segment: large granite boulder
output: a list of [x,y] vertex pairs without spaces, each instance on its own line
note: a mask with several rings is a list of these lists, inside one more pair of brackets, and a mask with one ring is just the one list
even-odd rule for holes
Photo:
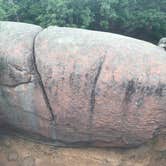
[[41,27],[26,24],[2,22],[0,24],[0,56],[2,64],[2,68],[0,78],[0,112],[6,116],[6,122],[19,129],[48,138],[55,141],[55,145],[74,146],[89,145],[87,146],[114,147],[130,147],[139,145],[156,136],[157,135],[166,133],[166,52],[162,49],[152,44],[139,40],[115,34],[78,29],[71,28],[49,27],[41,31]]

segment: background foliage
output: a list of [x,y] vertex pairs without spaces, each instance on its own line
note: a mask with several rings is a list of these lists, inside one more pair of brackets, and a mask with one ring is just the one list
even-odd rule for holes
[[0,0],[0,20],[4,20],[17,21],[31,23],[40,25],[44,27],[51,25],[75,27],[97,30],[118,33],[130,36],[149,41],[156,43],[161,37],[166,36],[166,0]]

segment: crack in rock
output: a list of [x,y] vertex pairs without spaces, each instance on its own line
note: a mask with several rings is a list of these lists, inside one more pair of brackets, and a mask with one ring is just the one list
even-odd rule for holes
[[54,125],[55,123],[55,121],[56,117],[53,112],[53,110],[49,101],[46,90],[45,91],[44,85],[42,81],[42,78],[37,66],[36,62],[35,45],[36,39],[39,33],[43,31],[39,31],[35,36],[33,42],[33,48],[32,59],[34,67],[35,73],[36,71],[36,76],[39,84],[42,90],[43,96],[46,104],[51,116],[51,121]]
[[15,88],[22,85],[32,83],[31,79],[25,82],[21,82],[16,84],[11,85],[9,84],[0,84],[0,86],[11,88]]

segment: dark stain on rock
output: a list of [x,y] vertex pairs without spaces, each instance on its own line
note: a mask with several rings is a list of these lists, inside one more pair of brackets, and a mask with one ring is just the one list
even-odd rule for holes
[[126,88],[125,97],[124,101],[125,100],[128,104],[128,102],[131,102],[131,98],[132,96],[136,91],[135,83],[134,80],[130,80],[130,82],[129,80]]
[[104,56],[100,58],[99,63],[97,66],[95,75],[92,85],[92,87],[90,99],[90,112],[93,112],[94,111],[95,103],[96,98],[95,100],[96,94],[96,88],[99,77],[103,66],[103,64],[105,60],[105,54]]
[[166,89],[166,85],[164,84],[159,83],[157,86],[151,85],[152,86],[146,85],[148,86],[142,86],[142,90],[141,88],[143,94],[146,96],[151,96],[152,95],[160,97],[163,97],[166,93],[165,94]]
[[[158,85],[155,85],[143,84],[137,80],[130,80],[126,83],[128,84],[124,83],[123,82],[122,86],[125,90],[125,96],[123,101],[124,103],[123,107],[127,107],[128,104],[133,102],[133,104],[135,104],[138,109],[144,105],[144,101],[145,97],[151,97],[149,96],[158,97],[160,98],[166,96],[166,84],[158,83]],[[127,108],[126,108],[124,109],[129,109]]]
[[164,90],[166,90],[166,85],[158,83],[160,84],[158,86],[155,90],[155,94],[160,97],[163,97],[164,95]]
[[156,87],[152,86],[145,86],[143,87],[142,88],[142,92],[147,96],[151,96],[153,93],[153,89]]
[[144,96],[140,97],[136,102],[137,109],[138,108],[140,108],[144,103]]
[[[143,103],[144,97],[153,96],[151,95],[155,96],[162,97],[166,95],[166,85],[161,83],[159,83],[159,84],[155,86],[156,85],[150,85],[142,84],[139,82],[133,80],[129,80],[127,84],[128,85],[122,86],[126,89],[125,94],[125,96],[124,101],[128,103],[129,102],[131,102],[132,96],[135,94],[133,93],[137,94],[138,97],[139,95],[138,102],[138,103]],[[141,104],[137,104],[139,105]]]
[[85,78],[84,85],[85,89],[84,87],[84,93],[89,99],[89,97],[91,94],[91,90],[93,86],[94,81],[95,77],[94,79],[95,75],[95,73],[97,69],[93,70],[90,70],[88,74],[87,72],[84,77]]
[[81,87],[80,80],[80,76],[81,78],[80,74],[72,73],[71,72],[69,80],[70,82],[70,87],[71,87],[73,92],[75,93],[79,93],[79,91]]

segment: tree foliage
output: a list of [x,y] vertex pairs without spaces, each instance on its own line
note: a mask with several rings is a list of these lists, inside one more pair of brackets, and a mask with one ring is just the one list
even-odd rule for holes
[[134,37],[153,42],[157,42],[161,37],[166,36],[166,0],[0,0],[0,20],[20,21],[23,22],[38,24],[44,27],[51,25],[65,26],[72,27],[76,27],[90,29],[105,31],[118,33]]

